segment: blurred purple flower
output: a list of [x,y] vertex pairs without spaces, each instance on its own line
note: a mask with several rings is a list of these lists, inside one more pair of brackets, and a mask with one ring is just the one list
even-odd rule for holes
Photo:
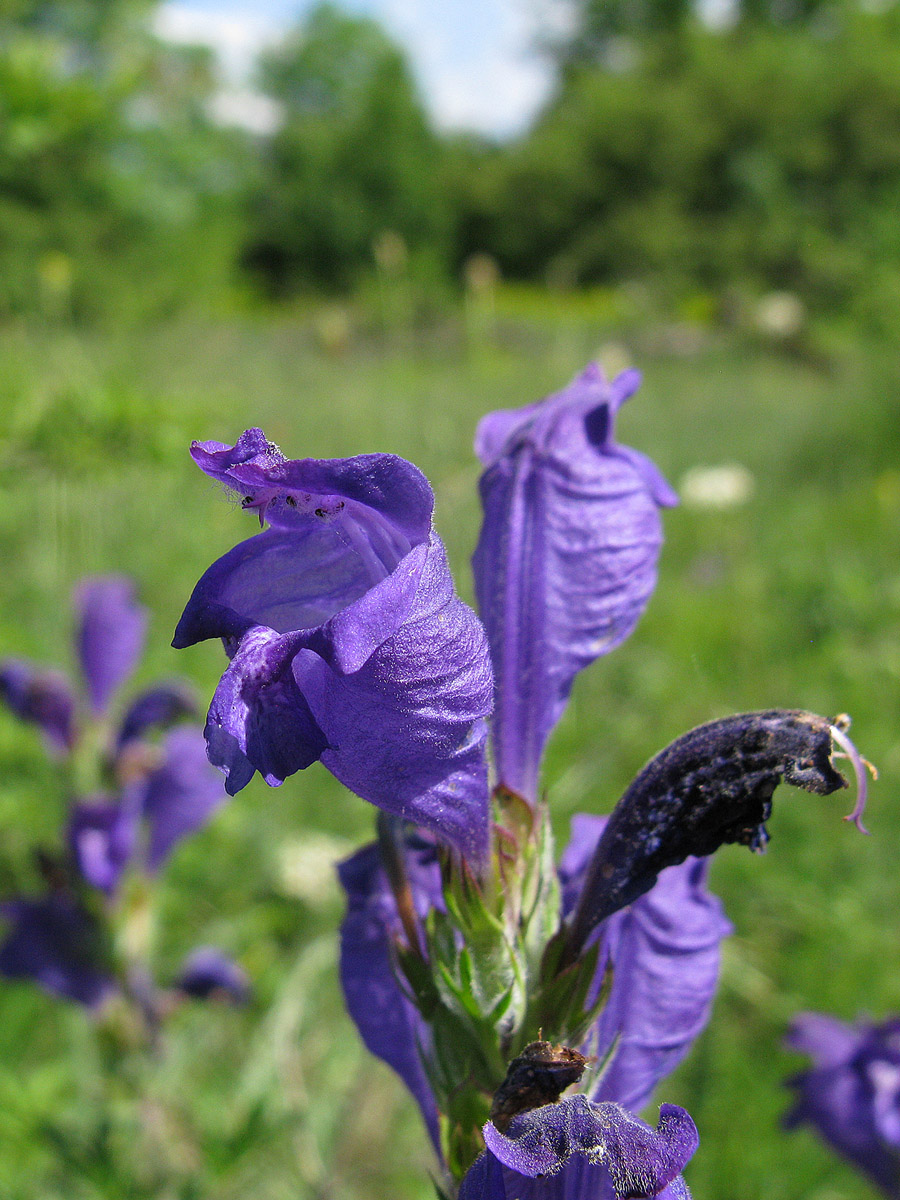
[[[146,737],[195,711],[185,685],[169,682],[140,693],[127,708],[118,728],[109,730],[110,743],[102,748],[102,768],[115,782],[115,792],[72,800],[67,832],[71,865],[54,862],[53,890],[46,898],[10,898],[0,909],[12,925],[0,949],[0,972],[10,977],[28,977],[53,992],[93,1008],[118,985],[112,971],[108,924],[115,905],[100,906],[90,899],[88,889],[94,887],[113,900],[125,869],[133,864],[151,873],[160,869],[180,839],[201,827],[225,798],[220,775],[209,765],[201,731],[186,727],[172,728],[157,742]],[[119,576],[84,579],[75,592],[77,619],[76,647],[92,715],[105,718],[114,693],[134,669],[143,645],[147,612],[135,602],[133,583]],[[76,691],[62,674],[10,658],[0,664],[0,696],[19,718],[39,724],[54,751],[72,754],[79,746]],[[143,964],[131,964],[129,988],[134,995],[136,980],[149,977]]]
[[184,962],[176,984],[177,988],[187,996],[200,999],[226,999],[236,1004],[244,1004],[250,999],[250,985],[246,974],[240,966],[215,947],[203,946],[195,949]]
[[108,952],[102,927],[77,900],[65,893],[55,892],[39,899],[15,899],[0,903],[0,915],[11,923],[11,928],[0,949],[0,974],[11,979],[31,979],[47,991],[92,1008],[97,1007],[116,987],[108,966]]
[[[114,693],[131,674],[143,648],[147,619],[146,610],[135,601],[133,581],[119,575],[86,578],[75,588],[74,601],[77,616],[76,649],[90,709],[95,717],[105,716]],[[54,753],[70,754],[79,740],[77,689],[61,671],[42,668],[14,657],[0,661],[0,698],[19,719],[39,725]],[[137,738],[155,726],[164,727],[195,711],[194,701],[183,683],[160,684],[138,695],[128,707],[117,732],[114,752],[118,752],[127,741]]]
[[81,876],[87,883],[110,896],[117,888],[123,871],[134,856],[137,846],[140,812],[132,802],[101,800],[77,802],[72,808],[67,832],[71,854]]
[[878,1023],[860,1021],[852,1026],[824,1014],[808,1013],[797,1016],[786,1039],[789,1047],[812,1058],[812,1067],[787,1081],[796,1094],[796,1102],[784,1121],[789,1129],[808,1121],[831,1146],[867,1175],[892,1200],[900,1198],[900,1016]]
[[630,369],[608,383],[598,365],[592,363],[563,391],[521,409],[491,413],[482,419],[476,435],[476,451],[485,467],[480,486],[485,519],[473,560],[479,609],[490,639],[496,690],[493,737],[498,783],[534,802],[537,798],[538,772],[546,741],[564,708],[575,675],[601,655],[611,651],[631,633],[655,586],[657,558],[662,539],[658,507],[677,504],[677,497],[649,458],[613,439],[616,411],[639,388],[640,374]]
[[484,1127],[486,1150],[467,1173],[460,1190],[459,1200],[630,1200],[660,1196],[673,1200],[690,1196],[679,1173],[696,1150],[699,1140],[695,1124],[684,1109],[668,1104],[662,1106],[656,1131],[617,1104],[593,1102],[580,1094],[515,1116],[505,1134],[490,1122]]
[[159,871],[180,839],[201,828],[226,797],[220,777],[210,766],[202,733],[193,727],[176,727],[165,736],[158,755],[150,753],[147,769],[135,772],[116,801],[83,802],[74,806],[69,827],[69,841],[78,869],[87,882],[110,895],[116,890],[124,868],[135,861],[151,872]]
[[195,588],[177,628],[173,644],[180,648],[211,637],[223,637],[231,661],[212,700],[206,730],[210,759],[224,771],[231,795],[245,786],[257,769],[272,786],[319,759],[346,786],[382,809],[429,828],[475,861],[486,855],[489,812],[484,742],[492,689],[489,654],[483,631],[474,613],[455,596],[442,544],[432,529],[433,494],[415,466],[389,454],[376,454],[341,460],[286,460],[260,430],[247,430],[234,446],[195,442],[191,453],[202,470],[236,492],[271,528],[235,547],[207,570]]
[[41,669],[19,659],[7,659],[0,662],[0,698],[20,720],[37,725],[45,736],[53,753],[66,754],[72,749],[76,739],[75,714],[75,697],[67,678],[59,671]]
[[225,798],[221,776],[210,769],[203,738],[199,730],[191,726],[182,726],[169,731],[162,744],[164,757],[161,765],[136,785],[142,790],[141,811],[147,827],[146,861],[149,871],[158,871],[180,840],[203,827]]
[[113,694],[132,672],[142,652],[147,624],[147,611],[136,602],[133,582],[125,577],[110,576],[85,580],[76,588],[75,603],[78,619],[76,642],[79,659],[91,706],[95,714],[105,713]]

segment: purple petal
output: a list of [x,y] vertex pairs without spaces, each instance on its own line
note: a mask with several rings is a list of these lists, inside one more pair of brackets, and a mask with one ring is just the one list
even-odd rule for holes
[[253,428],[243,432],[234,446],[216,442],[194,442],[191,447],[191,454],[197,464],[206,474],[222,483],[229,484],[230,472],[237,464],[255,463],[263,465],[273,465],[283,461],[284,457],[275,444],[268,441],[261,429]]
[[674,494],[647,458],[614,443],[614,412],[637,385],[637,373],[629,372],[608,384],[597,366],[590,366],[566,389],[540,403],[513,412],[489,414],[479,426],[475,446],[486,468],[480,484],[485,519],[473,561],[480,610],[489,634],[496,679],[495,750],[500,782],[532,800],[536,799],[538,767],[547,737],[563,711],[575,674],[624,640],[633,629],[656,583],[656,562],[662,538],[658,506],[676,503]]
[[0,949],[0,974],[8,978],[29,978],[49,992],[70,999],[88,1007],[98,1006],[114,988],[114,982],[104,969],[101,932],[92,918],[75,901],[64,895],[55,893],[38,900],[18,899],[5,902],[0,909],[0,914],[13,924]]
[[[431,1031],[399,985],[394,970],[391,945],[401,928],[396,905],[383,869],[377,845],[368,845],[338,866],[339,879],[347,895],[348,911],[341,928],[340,975],[348,1012],[356,1024],[367,1048],[396,1071],[418,1103],[435,1148],[440,1154],[440,1140],[436,1105],[423,1065],[420,1047],[427,1052]],[[413,897],[421,916],[437,901],[440,890],[439,872],[434,852],[426,849],[406,855]]]
[[65,753],[71,750],[76,740],[75,717],[75,699],[69,682],[61,672],[40,669],[22,660],[6,659],[0,665],[0,697],[20,720],[38,725],[54,752]]
[[856,1027],[825,1014],[809,1012],[795,1016],[784,1042],[792,1050],[810,1056],[817,1067],[838,1066],[849,1061],[860,1047],[864,1037]]
[[662,1106],[656,1131],[620,1106],[608,1103],[595,1104],[579,1094],[516,1116],[505,1135],[490,1122],[484,1127],[485,1147],[507,1170],[531,1178],[557,1173],[577,1154],[607,1171],[617,1200],[657,1196],[676,1180],[700,1143],[695,1124],[684,1109],[668,1104]]
[[619,1038],[617,1049],[596,1093],[596,1099],[613,1099],[635,1110],[645,1106],[658,1082],[676,1069],[709,1021],[718,981],[721,940],[733,931],[724,915],[720,901],[706,891],[707,861],[692,860],[662,872],[655,887],[628,909],[612,916],[603,932],[605,950],[613,965],[613,986],[594,1032],[592,1043],[602,1055]]
[[454,595],[442,545],[434,534],[428,547],[418,547],[408,557],[422,559],[416,590],[401,626],[354,671],[361,636],[368,643],[373,625],[362,609],[374,606],[376,588],[360,605],[355,621],[348,610],[324,628],[315,644],[322,657],[308,650],[297,655],[293,673],[328,744],[321,760],[344,785],[384,810],[430,829],[476,863],[486,854],[489,818],[484,716],[490,711],[492,684],[488,650],[482,627],[472,611]]
[[[498,1160],[490,1152],[485,1152],[480,1155],[462,1180],[457,1200],[507,1200],[507,1193],[504,1178],[504,1169]],[[530,1181],[523,1181],[528,1187]]]
[[276,528],[303,529],[311,522],[333,528],[352,546],[366,540],[376,555],[397,559],[429,535],[434,498],[427,480],[414,465],[392,454],[373,454],[333,460],[286,460],[258,429],[245,431],[233,449],[214,443],[194,443],[190,452],[203,471],[243,496],[245,507],[259,511],[260,517]]
[[147,622],[146,610],[136,603],[133,584],[128,578],[111,576],[85,580],[76,588],[75,603],[79,619],[76,643],[82,670],[93,711],[98,714],[105,711],[114,692],[133,670],[142,652]]
[[831,1146],[872,1179],[893,1200],[900,1194],[900,1019],[895,1018],[879,1024],[859,1023],[855,1028],[816,1014],[807,1014],[799,1019],[789,1038],[792,1045],[812,1053],[816,1066],[788,1081],[796,1093],[796,1104],[784,1120],[788,1128],[808,1121]]
[[111,896],[117,887],[123,871],[133,856],[137,847],[140,817],[140,805],[131,795],[121,803],[97,802],[83,802],[74,807],[69,823],[68,838],[73,857],[80,873],[87,883]]
[[[596,986],[609,962],[613,969],[612,989],[584,1050],[602,1059],[617,1040],[616,1050],[593,1096],[597,1100],[610,1100],[636,1110],[645,1106],[658,1082],[680,1063],[708,1022],[718,980],[721,940],[732,932],[719,900],[706,890],[707,863],[694,858],[662,872],[655,886],[628,908],[613,915],[602,928],[603,945]],[[587,866],[607,819],[578,815],[572,821],[573,838],[559,865],[566,913],[574,906]]]
[[225,799],[221,777],[209,764],[204,737],[193,727],[179,727],[169,732],[163,743],[165,757],[161,766],[149,774],[144,782],[143,814],[148,826],[147,867],[155,872],[164,864],[177,842],[202,827]]
[[181,647],[207,637],[221,636],[235,654],[210,707],[207,731],[211,759],[226,772],[230,793],[243,787],[257,768],[273,785],[319,758],[343,783],[374,804],[432,829],[475,860],[486,854],[488,810],[483,719],[490,710],[492,687],[488,646],[477,617],[455,597],[441,542],[429,532],[432,497],[426,481],[412,465],[386,454],[348,460],[229,464],[225,449],[195,451],[195,455],[221,455],[209,470],[256,501],[279,526],[242,543],[209,568],[196,587],[176,631],[174,645]]
[[207,946],[195,949],[184,962],[175,987],[190,997],[201,999],[223,998],[237,1004],[244,1004],[250,999],[250,985],[246,974],[240,966],[216,948]]
[[[615,1193],[609,1173],[603,1166],[595,1166],[581,1156],[574,1156],[554,1175],[529,1178],[503,1167],[493,1154],[486,1152],[478,1158],[463,1180],[459,1194],[459,1200],[615,1200]],[[658,1194],[661,1200],[690,1200],[690,1193],[682,1177],[678,1177]]]
[[270,629],[253,626],[243,638],[213,697],[205,730],[210,761],[225,773],[225,789],[231,796],[244,787],[258,769],[270,786],[276,786],[290,775],[318,760],[327,744],[327,740],[311,715],[308,704],[294,679],[293,663],[299,644],[295,633],[280,637]]
[[322,524],[298,531],[268,530],[238,544],[204,573],[194,590],[176,630],[173,646],[180,649],[211,637],[238,639],[253,626],[263,626],[281,633],[317,627],[367,593],[374,583],[383,577],[335,538],[335,526]]
[[124,744],[143,735],[151,729],[167,727],[183,717],[195,715],[197,710],[193,694],[188,686],[178,681],[160,685],[141,693],[130,704],[122,720],[117,740],[117,748],[121,749]]

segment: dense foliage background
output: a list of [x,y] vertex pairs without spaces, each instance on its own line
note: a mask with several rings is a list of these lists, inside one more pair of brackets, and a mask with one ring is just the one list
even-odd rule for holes
[[[897,830],[900,561],[900,254],[900,14],[842,5],[745,2],[726,29],[710,30],[682,3],[584,0],[570,39],[545,47],[558,67],[556,92],[531,129],[507,144],[434,132],[403,54],[373,22],[322,6],[262,62],[258,84],[280,105],[281,121],[269,136],[220,126],[211,118],[216,69],[207,52],[168,45],[151,34],[152,3],[15,0],[0,12],[0,550],[0,651],[60,664],[70,656],[70,588],[84,573],[129,572],[152,613],[150,651],[138,682],[185,674],[207,698],[222,667],[217,645],[172,652],[170,634],[199,572],[253,526],[200,477],[185,453],[191,438],[228,440],[257,423],[291,455],[328,457],[385,449],[416,460],[436,486],[437,522],[465,596],[478,523],[472,432],[483,411],[538,400],[598,355],[611,371],[636,362],[646,383],[621,416],[621,439],[651,454],[686,497],[667,517],[660,586],[633,639],[584,675],[552,746],[546,781],[560,843],[575,810],[607,811],[645,759],[691,725],[733,711],[779,705],[852,713],[859,747],[881,767],[864,840],[839,820],[844,802],[779,792],[771,850],[761,861],[733,846],[717,854],[712,880],[735,924],[712,1025],[660,1097],[689,1107],[704,1137],[687,1179],[702,1200],[865,1200],[869,1187],[805,1132],[782,1133],[783,1078],[800,1064],[779,1047],[788,1020],[803,1008],[880,1017],[899,1008]],[[0,1194],[13,1200],[190,1200],[427,1197],[429,1152],[411,1104],[388,1070],[367,1058],[338,1000],[335,928],[342,912],[331,864],[372,834],[373,813],[316,766],[273,791],[257,779],[175,856],[161,895],[157,967],[165,977],[196,942],[214,941],[240,959],[256,989],[249,1009],[186,1006],[173,1016],[157,1056],[25,983],[0,986]],[[34,845],[59,846],[65,796],[34,735],[0,711],[0,897],[39,888]],[[738,499],[703,492],[692,469],[728,463],[745,469]]]
[[216,71],[208,50],[165,43],[151,33],[151,0],[107,0],[102,4],[19,0],[0,14],[0,313],[56,310],[83,319],[125,308],[138,316],[222,300],[222,290],[283,297],[304,291],[346,289],[377,270],[378,248],[389,234],[395,241],[382,260],[411,262],[414,274],[427,281],[454,280],[470,255],[490,253],[505,277],[567,285],[640,281],[668,299],[701,289],[721,317],[737,293],[791,289],[816,311],[848,311],[877,325],[896,298],[900,183],[900,16],[896,8],[833,3],[736,6],[727,28],[710,29],[685,4],[583,0],[571,37],[544,50],[556,64],[557,88],[529,130],[507,144],[433,131],[404,53],[374,21],[322,4],[261,61],[255,86],[278,106],[272,133],[252,135],[213,121]]

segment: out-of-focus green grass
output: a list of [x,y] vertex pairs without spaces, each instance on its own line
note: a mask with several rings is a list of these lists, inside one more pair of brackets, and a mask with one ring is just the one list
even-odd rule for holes
[[[838,819],[851,806],[847,795],[822,800],[781,788],[764,859],[730,847],[717,854],[712,878],[735,925],[712,1025],[660,1097],[689,1106],[704,1138],[688,1179],[703,1200],[862,1200],[870,1189],[808,1135],[780,1133],[784,1077],[800,1064],[779,1048],[790,1015],[806,1008],[879,1016],[900,1006],[900,873],[896,869],[900,670],[900,372],[893,347],[854,346],[790,357],[741,338],[655,336],[602,303],[567,308],[558,299],[524,306],[521,298],[431,332],[325,337],[308,315],[178,324],[137,335],[6,329],[0,359],[0,559],[0,652],[70,664],[70,588],[84,573],[131,573],[152,613],[150,646],[135,684],[175,674],[190,677],[206,699],[222,668],[221,650],[210,644],[175,654],[167,643],[199,572],[254,525],[192,466],[186,450],[191,438],[230,440],[257,423],[291,456],[335,456],[385,449],[416,460],[435,485],[438,523],[464,596],[472,596],[467,562],[479,527],[471,437],[481,412],[529,402],[563,385],[602,345],[609,359],[631,357],[645,370],[645,386],[620,417],[619,438],[650,454],[675,484],[692,465],[740,462],[755,476],[755,492],[744,506],[720,511],[683,507],[668,513],[658,592],[632,640],[581,678],[549,754],[545,778],[561,840],[573,811],[607,811],[646,758],[689,726],[732,711],[780,705],[851,713],[860,748],[880,767],[865,840]],[[340,1005],[335,969],[340,900],[333,884],[303,898],[284,864],[305,837],[325,832],[348,850],[371,835],[373,812],[316,766],[272,791],[256,780],[174,856],[162,891],[157,968],[166,979],[193,944],[212,941],[235,953],[254,979],[257,1000],[246,1012],[191,1005],[171,1019],[160,1058],[126,1057],[110,1095],[104,1048],[80,1012],[23,984],[0,986],[0,1193],[11,1198],[163,1197],[184,1200],[427,1197],[429,1152],[411,1103],[385,1067],[369,1061]],[[0,712],[0,892],[37,889],[29,849],[36,841],[57,842],[64,799],[34,735]]]

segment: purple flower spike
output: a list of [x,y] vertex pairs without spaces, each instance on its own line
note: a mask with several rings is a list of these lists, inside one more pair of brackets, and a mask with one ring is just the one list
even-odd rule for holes
[[347,786],[377,806],[431,829],[475,861],[486,854],[488,819],[484,718],[491,709],[492,681],[488,645],[476,616],[455,596],[442,545],[431,529],[433,497],[426,480],[413,465],[385,453],[342,460],[284,460],[259,432],[250,430],[232,447],[195,444],[192,453],[203,470],[242,495],[244,506],[263,514],[273,527],[237,546],[208,569],[195,589],[178,626],[173,644],[180,648],[210,637],[222,637],[232,658],[210,706],[206,734],[211,760],[225,772],[229,794],[241,789],[258,769],[271,786],[320,759]]
[[869,1177],[892,1200],[900,1198],[900,1017],[877,1024],[860,1022],[852,1026],[821,1014],[809,1013],[797,1017],[786,1040],[790,1047],[812,1057],[813,1067],[788,1081],[798,1099],[784,1122],[790,1128],[807,1121],[835,1149]]
[[82,670],[92,708],[97,715],[105,712],[113,693],[132,672],[142,651],[147,621],[146,610],[135,601],[133,583],[126,578],[113,576],[84,580],[76,590],[75,603],[79,618],[79,624],[76,641]]
[[222,998],[237,1004],[247,1003],[250,998],[250,983],[244,970],[230,958],[214,947],[198,947],[185,960],[176,985],[181,992],[193,998],[203,999]]
[[[338,865],[338,876],[347,895],[348,911],[341,928],[340,973],[347,1009],[369,1051],[387,1063],[400,1076],[419,1105],[434,1147],[440,1154],[440,1140],[436,1104],[423,1066],[422,1053],[430,1044],[430,1030],[399,985],[393,964],[392,941],[402,933],[396,903],[381,863],[379,847],[373,843]],[[405,857],[414,905],[421,917],[440,901],[440,879],[433,847],[407,851]]]
[[485,468],[480,487],[485,519],[473,561],[479,608],[490,638],[496,681],[494,741],[500,783],[530,800],[536,799],[538,768],[548,735],[562,714],[575,674],[629,636],[655,587],[657,558],[662,539],[658,507],[676,504],[675,494],[649,459],[613,439],[615,412],[638,387],[639,373],[629,370],[608,383],[599,367],[592,364],[565,390],[527,408],[490,414],[479,423],[475,448]]
[[29,978],[51,993],[73,1000],[87,1007],[97,1007],[115,987],[113,981],[103,968],[101,931],[89,914],[67,895],[54,893],[38,900],[16,899],[0,904],[0,914],[13,924],[10,932],[0,948],[0,974],[8,978]]
[[71,750],[76,739],[75,718],[75,700],[69,681],[58,671],[39,669],[22,660],[8,659],[0,663],[0,697],[20,720],[38,725],[53,751],[64,754]]
[[[718,981],[721,940],[733,932],[718,898],[706,891],[707,861],[692,859],[661,872],[655,886],[630,906],[611,915],[598,934],[603,942],[595,989],[599,988],[607,964],[612,964],[612,990],[583,1051],[602,1059],[615,1044],[615,1049],[592,1099],[614,1101],[637,1111],[648,1102],[656,1085],[680,1063],[708,1022]],[[608,818],[576,814],[572,822],[572,840],[559,865],[565,914],[575,908],[590,860]]]
[[[687,1194],[679,1173],[696,1150],[699,1140],[695,1124],[685,1110],[673,1105],[662,1105],[656,1131],[615,1103],[594,1104],[581,1094],[515,1116],[506,1135],[489,1122],[484,1128],[486,1159],[494,1158],[501,1170],[480,1158],[461,1187],[460,1200],[473,1200],[477,1197],[558,1197],[568,1200],[589,1200],[600,1195],[625,1200],[663,1195],[674,1196]],[[529,1190],[526,1180],[535,1180]]]

